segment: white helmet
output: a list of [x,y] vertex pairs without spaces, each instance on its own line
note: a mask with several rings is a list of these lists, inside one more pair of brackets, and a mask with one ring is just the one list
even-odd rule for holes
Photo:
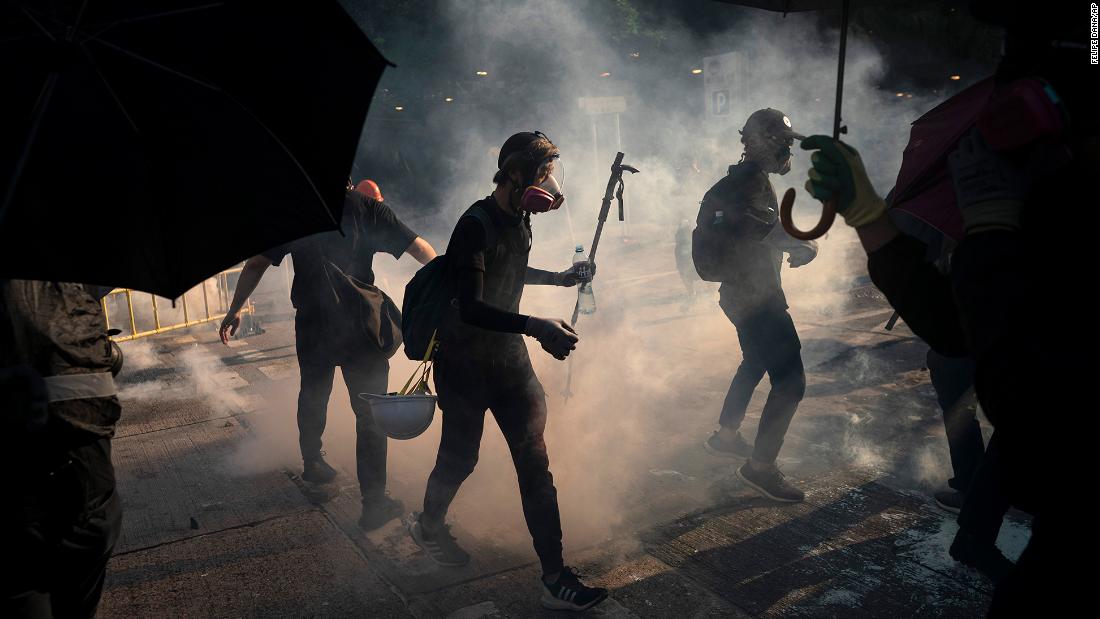
[[370,403],[373,416],[376,424],[389,438],[404,440],[415,438],[424,432],[430,425],[434,417],[437,396],[429,394],[397,395],[383,395],[360,393],[359,397]]

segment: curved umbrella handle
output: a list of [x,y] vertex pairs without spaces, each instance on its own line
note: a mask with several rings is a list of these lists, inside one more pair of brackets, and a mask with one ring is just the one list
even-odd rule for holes
[[791,214],[795,197],[795,189],[791,188],[785,192],[780,205],[780,220],[785,231],[794,238],[802,241],[814,240],[824,235],[830,228],[834,222],[836,214],[835,200],[824,201],[821,218],[816,226],[808,231],[802,231],[795,227]]

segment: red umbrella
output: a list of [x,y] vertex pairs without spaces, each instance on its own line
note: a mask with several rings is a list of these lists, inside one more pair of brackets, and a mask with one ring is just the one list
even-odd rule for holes
[[987,106],[994,89],[993,78],[987,78],[950,98],[923,115],[913,123],[909,141],[903,153],[903,160],[892,195],[891,206],[914,216],[946,236],[957,241],[962,238],[963,230],[961,214],[957,207],[953,187],[946,163],[947,157],[962,137],[974,126],[979,115]]

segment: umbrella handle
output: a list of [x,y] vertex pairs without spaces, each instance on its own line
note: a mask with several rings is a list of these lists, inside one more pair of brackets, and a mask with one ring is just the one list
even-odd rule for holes
[[795,227],[792,217],[792,210],[795,197],[795,190],[791,188],[785,192],[780,205],[780,220],[785,231],[793,238],[804,241],[814,240],[824,235],[830,228],[834,222],[836,214],[835,200],[831,199],[823,203],[822,215],[817,225],[809,231],[802,231]]

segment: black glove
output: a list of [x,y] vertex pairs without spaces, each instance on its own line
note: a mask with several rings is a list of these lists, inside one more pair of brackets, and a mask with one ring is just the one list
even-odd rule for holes
[[535,338],[541,345],[543,349],[559,360],[564,360],[572,350],[574,350],[579,339],[576,333],[568,323],[562,319],[550,319],[530,316],[525,325],[524,334]]
[[568,270],[557,273],[558,285],[565,287],[572,287],[582,283],[591,282],[594,277],[596,271],[596,267],[594,263],[587,261],[573,264]]

